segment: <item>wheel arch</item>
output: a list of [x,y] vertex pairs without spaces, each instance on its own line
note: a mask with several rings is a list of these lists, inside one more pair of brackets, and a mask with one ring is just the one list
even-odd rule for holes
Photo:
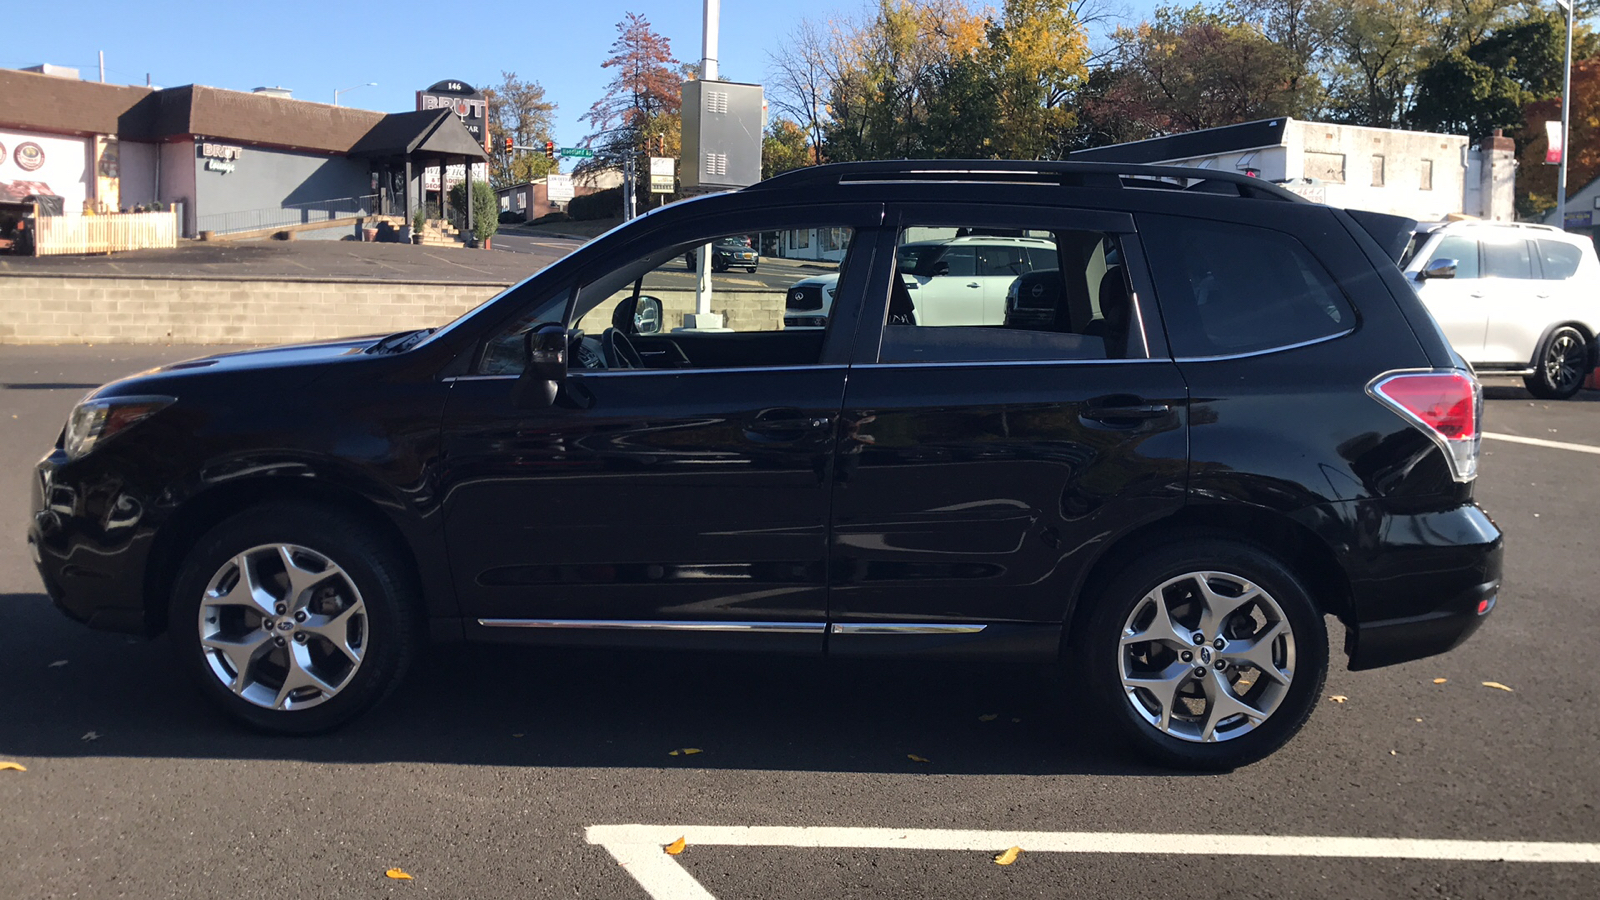
[[1566,320],[1552,323],[1543,330],[1534,345],[1533,352],[1529,362],[1530,367],[1537,369],[1548,341],[1553,333],[1562,327],[1572,327],[1584,337],[1585,346],[1589,354],[1589,362],[1591,366],[1597,364],[1596,351],[1596,338],[1600,331],[1586,323],[1578,320]]
[[1299,578],[1322,614],[1332,614],[1348,624],[1353,606],[1351,585],[1345,572],[1327,543],[1309,528],[1285,514],[1261,507],[1241,504],[1190,504],[1171,516],[1142,525],[1120,536],[1100,553],[1081,580],[1064,619],[1063,648],[1093,608],[1093,598],[1104,585],[1148,548],[1169,541],[1202,537],[1231,539],[1249,543],[1273,556]]
[[146,567],[143,593],[147,631],[155,635],[166,630],[171,592],[189,549],[219,523],[244,510],[269,503],[297,502],[322,507],[357,521],[393,549],[405,567],[405,573],[421,591],[425,586],[412,545],[392,517],[384,513],[376,502],[354,489],[324,480],[300,477],[258,477],[238,480],[211,487],[185,500],[156,532]]

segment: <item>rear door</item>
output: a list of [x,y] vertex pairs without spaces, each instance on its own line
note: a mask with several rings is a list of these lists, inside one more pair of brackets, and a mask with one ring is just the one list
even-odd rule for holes
[[1504,229],[1512,235],[1494,240],[1486,238],[1482,241],[1484,283],[1489,289],[1487,297],[1485,339],[1481,357],[1473,360],[1488,363],[1524,364],[1531,362],[1537,341],[1560,307],[1560,284],[1540,280],[1534,242],[1517,233],[1522,229]]
[[[1143,326],[1155,319],[1131,217],[1125,214],[1028,207],[906,207],[891,208],[888,221],[902,230],[919,226],[1030,229],[1054,234],[1067,283],[1060,302],[1086,303],[1089,291],[1121,303],[1118,334],[1102,338],[1071,332],[1069,315],[1042,317],[1051,324],[1037,329],[968,325],[885,324],[886,313],[921,296],[915,291],[895,296],[886,264],[872,284],[890,287],[890,297],[868,295],[845,398],[834,487],[831,545],[830,652],[849,655],[922,649],[922,645],[996,639],[1045,654],[1055,653],[1064,616],[1085,566],[1106,537],[1175,511],[1183,502],[1187,462],[1186,388],[1158,333]],[[1109,236],[1138,264],[1118,268],[1106,276],[1123,279],[1121,292],[1090,284],[1086,263]],[[882,245],[875,259],[894,259]],[[891,230],[880,241],[899,240]]]

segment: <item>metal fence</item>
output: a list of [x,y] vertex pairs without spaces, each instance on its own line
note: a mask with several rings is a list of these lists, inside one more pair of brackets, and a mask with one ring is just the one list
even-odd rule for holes
[[197,217],[197,231],[224,234],[284,228],[299,225],[331,221],[343,218],[372,215],[378,204],[378,194],[297,203],[286,203],[276,207],[202,215]]
[[175,247],[178,233],[178,217],[175,211],[144,213],[125,213],[98,215],[43,215],[35,217],[34,252],[38,256],[118,252],[131,250]]

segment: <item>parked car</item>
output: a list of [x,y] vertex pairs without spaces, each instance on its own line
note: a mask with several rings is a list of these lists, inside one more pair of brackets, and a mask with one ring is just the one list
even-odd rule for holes
[[[734,267],[743,267],[748,273],[757,272],[760,260],[758,251],[753,248],[748,237],[725,237],[712,244],[711,264],[714,272],[725,272]],[[692,271],[696,268],[697,255],[699,248],[691,248],[683,254],[685,269]]]
[[[673,204],[604,235],[445,327],[218,355],[160,367],[98,388],[78,405],[34,475],[28,541],[49,596],[64,613],[95,628],[169,636],[179,662],[220,709],[255,728],[296,734],[331,729],[371,708],[401,679],[425,640],[960,659],[1063,664],[1068,689],[1129,745],[1163,764],[1214,770],[1256,761],[1290,740],[1318,704],[1330,657],[1324,616],[1342,620],[1349,667],[1364,670],[1445,652],[1468,637],[1498,602],[1503,537],[1475,500],[1482,390],[1393,263],[1414,222],[1312,204],[1274,185],[1223,171],[1060,162],[891,161],[808,167],[742,190]],[[721,328],[674,328],[689,303],[678,277],[657,277],[690,249],[733,235],[824,228],[845,254],[820,328],[784,329],[784,304],[755,290],[718,294]],[[918,313],[931,281],[912,289],[897,269],[960,242],[905,249],[922,228],[1003,228],[1050,236],[1027,246],[1028,265],[1055,272],[1056,311],[1026,322],[932,325]]]
[[1595,340],[1600,331],[1600,264],[1592,240],[1545,225],[1463,221],[1430,225],[1417,231],[1402,265],[1424,303],[1457,351],[1482,374],[1522,375],[1529,392],[1544,399],[1566,399],[1576,394],[1597,363]]

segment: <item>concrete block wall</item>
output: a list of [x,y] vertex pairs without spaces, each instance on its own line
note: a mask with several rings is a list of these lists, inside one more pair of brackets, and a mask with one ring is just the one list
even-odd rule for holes
[[[738,332],[782,330],[787,295],[782,290],[742,290],[716,289],[712,296],[712,312],[723,315],[725,327]],[[663,330],[668,332],[683,325],[685,315],[695,311],[695,294],[691,291],[669,291],[645,289],[643,293],[661,299],[663,308]],[[576,326],[588,334],[597,335],[611,325],[611,318],[616,305],[630,294],[623,292],[601,303],[583,317]]]
[[293,280],[153,279],[105,277],[19,277],[0,277],[0,344],[137,343],[275,344],[390,332],[444,324],[503,290],[507,284],[412,283]]

